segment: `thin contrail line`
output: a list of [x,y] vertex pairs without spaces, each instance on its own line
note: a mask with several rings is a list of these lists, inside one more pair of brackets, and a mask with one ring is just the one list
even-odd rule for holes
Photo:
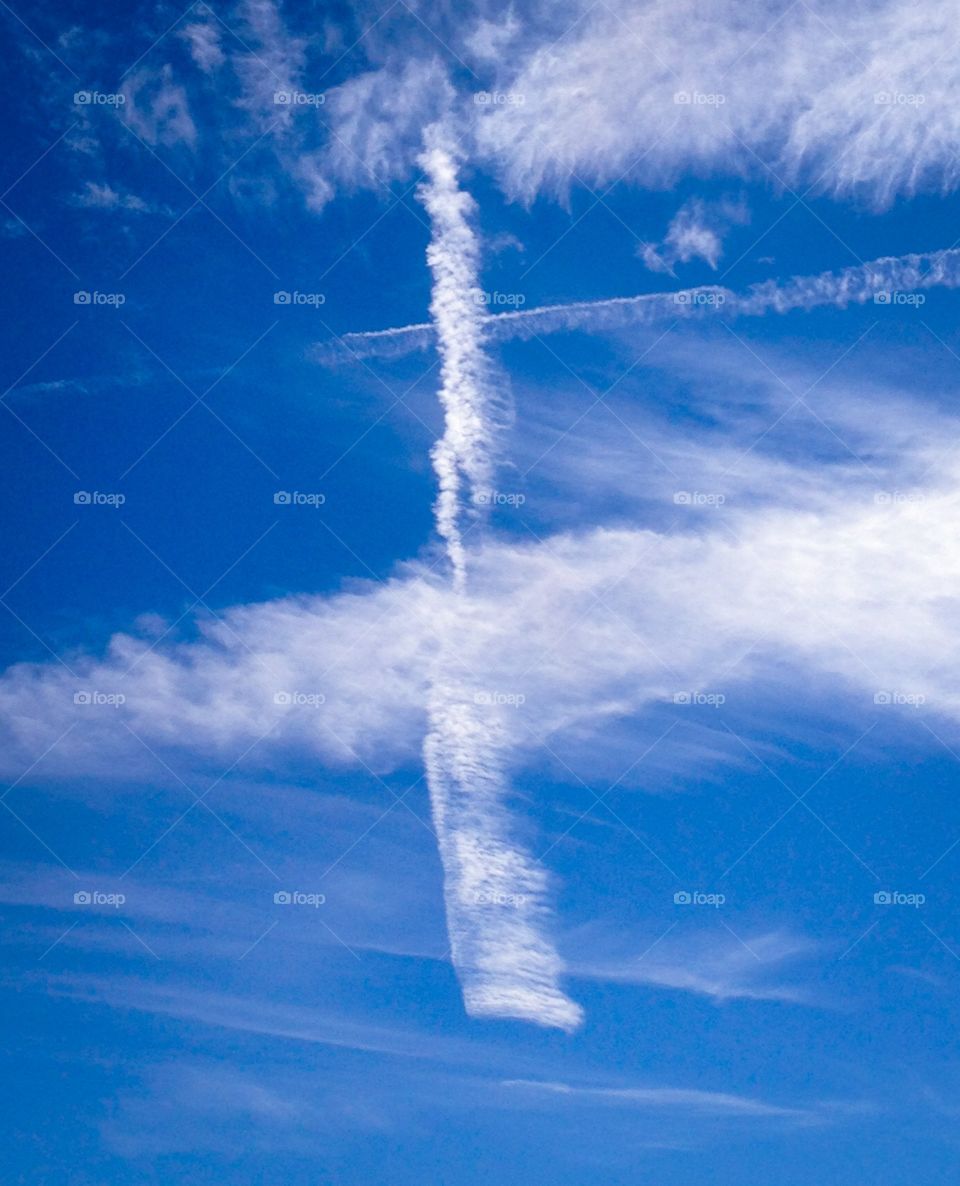
[[[761,282],[740,293],[724,287],[707,285],[675,291],[544,306],[481,316],[485,338],[489,341],[520,339],[573,329],[602,330],[637,324],[650,324],[669,318],[718,315],[730,317],[753,316],[833,305],[840,308],[876,299],[878,304],[912,303],[909,298],[928,288],[960,286],[960,249],[952,248],[934,252],[885,257],[838,271]],[[416,323],[408,326],[344,334],[343,340],[358,356],[395,356],[431,347],[437,341],[434,323]],[[350,355],[322,342],[315,348],[315,357],[322,362],[348,361]]]

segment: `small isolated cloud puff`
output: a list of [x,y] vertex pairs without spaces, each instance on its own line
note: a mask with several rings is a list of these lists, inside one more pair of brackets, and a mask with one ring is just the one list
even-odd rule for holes
[[187,42],[193,60],[204,73],[212,73],[224,63],[225,55],[220,43],[220,29],[211,22],[199,22],[187,25],[178,35]]
[[81,190],[70,199],[70,205],[87,209],[98,209],[114,211],[122,210],[137,213],[153,213],[157,209],[135,194],[115,189],[107,183],[87,181]]
[[191,148],[195,146],[198,134],[191,112],[185,87],[174,81],[172,67],[167,63],[161,70],[142,69],[130,76],[124,87],[125,103],[121,109],[122,115],[131,130],[150,145],[162,144],[168,146],[184,144]]
[[520,23],[511,7],[505,18],[496,20],[481,18],[464,40],[469,57],[476,62],[486,64],[500,60],[507,51],[520,31]]
[[647,243],[638,248],[638,253],[648,270],[675,275],[675,265],[700,258],[715,271],[723,250],[723,236],[732,225],[745,223],[749,216],[745,204],[725,201],[709,203],[695,197],[683,205],[672,219],[663,242],[659,244]]

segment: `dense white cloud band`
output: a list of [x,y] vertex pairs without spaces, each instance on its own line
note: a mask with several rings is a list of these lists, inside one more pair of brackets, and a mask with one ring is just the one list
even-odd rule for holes
[[497,58],[496,88],[504,101],[483,106],[476,134],[480,151],[498,166],[507,191],[530,201],[542,188],[561,191],[579,182],[607,184],[622,178],[661,187],[680,174],[753,175],[777,188],[794,184],[837,194],[858,195],[881,207],[898,195],[954,189],[960,173],[954,148],[960,129],[955,97],[960,77],[960,14],[950,6],[894,0],[870,5],[793,4],[780,0],[745,7],[730,0],[619,0],[598,6],[581,0],[516,30],[508,49]]
[[[445,842],[456,871],[462,961],[467,999],[473,1012],[521,1015],[549,1024],[571,1024],[570,1003],[552,991],[560,963],[543,937],[545,875],[524,862],[501,815],[491,812],[511,771],[575,736],[594,750],[605,722],[672,702],[677,692],[724,690],[731,702],[750,695],[748,681],[771,663],[802,672],[787,710],[795,718],[804,696],[824,687],[836,713],[853,703],[866,714],[912,712],[919,696],[936,731],[951,736],[960,712],[952,661],[960,572],[954,525],[960,505],[957,465],[948,450],[939,458],[925,429],[910,450],[915,485],[879,499],[865,479],[853,483],[848,470],[815,463],[821,490],[801,506],[724,506],[723,522],[694,531],[592,530],[556,535],[529,546],[489,542],[469,553],[470,589],[459,594],[415,567],[382,585],[337,596],[292,599],[226,611],[196,642],[173,644],[118,635],[103,657],[64,655],[62,663],[17,665],[0,679],[4,771],[16,778],[37,761],[29,777],[157,778],[163,772],[145,746],[183,768],[183,754],[225,768],[249,751],[244,764],[275,763],[281,753],[385,771],[416,762],[442,650],[456,686],[442,697],[452,725],[437,736],[435,757],[450,794],[439,795],[441,829],[453,822]],[[956,436],[956,423],[937,417],[940,438]],[[890,438],[890,421],[876,414],[877,440]],[[890,478],[882,459],[872,458],[876,482]]]

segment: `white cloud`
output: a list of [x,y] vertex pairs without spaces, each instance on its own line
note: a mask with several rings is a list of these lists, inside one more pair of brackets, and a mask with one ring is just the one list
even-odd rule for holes
[[[227,610],[190,644],[117,635],[104,657],[66,657],[72,672],[59,664],[14,666],[0,683],[0,703],[7,740],[5,768],[17,773],[72,723],[76,728],[44,761],[45,770],[81,768],[106,774],[139,751],[119,718],[153,744],[187,749],[216,761],[228,758],[273,727],[265,747],[313,752],[334,763],[353,763],[355,753],[382,771],[414,758],[424,730],[425,706],[437,646],[448,647],[475,689],[524,692],[527,702],[499,718],[512,744],[520,747],[578,720],[595,721],[668,698],[677,686],[698,686],[739,656],[745,646],[763,635],[783,658],[823,673],[855,696],[878,687],[923,688],[931,708],[952,716],[957,701],[943,661],[952,635],[951,610],[959,561],[950,532],[957,501],[957,475],[948,458],[923,476],[938,454],[925,433],[926,444],[895,473],[877,456],[855,485],[845,464],[833,472],[817,459],[818,495],[800,506],[729,503],[716,529],[702,519],[670,534],[628,527],[571,531],[528,545],[489,541],[471,557],[473,582],[464,604],[415,565],[384,585],[326,598],[295,598]],[[75,703],[75,691],[125,692],[123,711]],[[318,709],[274,702],[277,691],[322,692],[326,702]],[[876,488],[892,490],[912,466],[914,497],[875,502]],[[954,422],[936,418],[936,440],[954,436]],[[744,679],[761,660],[759,655],[725,678]],[[640,641],[651,637],[669,669]],[[613,616],[598,611],[596,595],[613,609]],[[889,424],[877,416],[879,437]]]
[[281,142],[303,110],[293,105],[275,103],[277,93],[306,90],[303,77],[307,62],[307,47],[305,39],[292,34],[286,26],[281,12],[274,0],[241,0],[237,7],[234,19],[238,21],[244,44],[234,46],[230,55],[230,63],[240,85],[239,107],[246,112],[256,129],[261,132],[274,127]]
[[748,215],[744,205],[730,202],[707,202],[695,198],[684,204],[670,222],[665,238],[661,244],[647,243],[637,250],[648,270],[674,275],[675,265],[700,258],[715,270],[723,252],[723,236],[730,226],[747,221]]
[[155,213],[164,208],[155,206],[136,195],[124,190],[117,190],[108,183],[99,183],[87,180],[83,187],[72,199],[72,205],[83,208],[117,211],[121,210],[136,213]]
[[150,145],[162,144],[168,146],[183,144],[193,148],[198,136],[185,87],[175,80],[172,67],[167,63],[159,71],[144,67],[129,76],[123,89],[126,101],[121,109],[122,115],[132,130]]
[[645,984],[691,992],[721,1002],[738,999],[799,1003],[808,999],[808,994],[794,985],[771,979],[785,963],[810,956],[817,950],[815,944],[782,931],[746,932],[740,938],[724,933],[718,938],[709,931],[679,938],[671,931],[651,947],[652,939],[627,949],[622,931],[603,934],[597,926],[587,926],[569,938],[570,949],[581,954],[571,974],[599,980],[630,984]]
[[206,73],[213,73],[225,62],[225,55],[221,46],[220,27],[212,21],[204,21],[187,24],[178,35],[187,42],[193,59],[199,68]]
[[346,186],[381,189],[393,181],[411,176],[422,148],[424,129],[442,119],[448,112],[454,94],[445,68],[436,57],[406,59],[355,76],[328,92],[321,116],[330,129],[325,151],[327,165],[332,174]]
[[303,188],[306,207],[315,213],[320,213],[335,195],[335,187],[331,181],[323,152],[302,152],[290,166],[293,174]]
[[[478,513],[477,495],[491,487],[493,473],[492,452],[500,405],[490,365],[483,348],[483,310],[479,302],[479,242],[470,222],[476,203],[458,184],[458,163],[440,126],[434,124],[427,134],[427,145],[419,161],[427,177],[417,192],[430,217],[432,234],[426,257],[433,277],[431,308],[441,361],[440,402],[445,414],[445,431],[431,452],[439,487],[436,509],[438,532],[445,542],[453,570],[456,589],[462,589],[466,574],[461,519]],[[466,481],[468,501],[464,506],[461,479]]]
[[[749,317],[829,306],[841,307],[876,300],[882,304],[903,300],[914,302],[913,294],[937,287],[954,288],[960,285],[960,249],[952,248],[939,251],[883,258],[837,271],[761,282],[740,293],[718,286],[700,286],[674,291],[536,307],[491,315],[485,324],[488,337],[502,341],[579,329],[596,332],[613,331],[622,327],[708,316]],[[433,327],[427,322],[407,326],[343,334],[341,341],[349,352],[321,346],[314,353],[319,362],[330,362],[352,357],[393,356],[428,348],[434,342]]]
[[858,195],[875,205],[885,206],[898,194],[953,190],[960,175],[952,147],[960,131],[960,115],[953,100],[960,74],[960,17],[955,10],[928,1],[919,5],[887,0],[866,11],[821,3],[794,5],[781,1],[744,8],[730,0],[656,0],[641,4],[626,0],[597,6],[581,0],[564,8],[566,32],[531,21],[519,52],[501,60],[497,84],[502,91],[522,95],[524,102],[493,107],[482,114],[477,133],[480,150],[499,167],[508,192],[529,201],[544,188],[562,192],[579,177],[589,183],[608,183],[625,176],[647,186],[664,186],[681,173],[755,176],[770,184],[806,184],[835,194]]
[[[413,176],[423,144],[423,129],[446,114],[455,96],[445,68],[435,55],[391,53],[384,63],[337,82],[315,53],[320,33],[313,37],[294,34],[274,0],[241,0],[234,17],[242,34],[244,45],[231,45],[225,59],[240,90],[230,109],[243,111],[250,126],[239,130],[265,137],[263,145],[275,155],[280,177],[292,181],[303,194],[308,209],[320,213],[338,190],[372,189],[383,198],[393,182]],[[275,185],[243,186],[249,170],[241,167],[233,185],[269,203],[275,199]],[[371,50],[375,37],[364,39],[364,46]],[[277,102],[277,95],[288,95],[287,102]],[[239,129],[230,127],[230,138],[235,138]],[[218,91],[224,86],[218,74]],[[231,165],[237,154],[231,149]]]
[[[103,657],[66,655],[63,664],[17,665],[0,680],[3,768],[16,777],[48,750],[32,776],[156,777],[155,759],[138,741],[181,762],[230,764],[251,747],[246,764],[276,767],[283,754],[385,771],[414,761],[433,714],[437,821],[451,878],[452,918],[464,922],[460,958],[467,994],[472,1009],[570,1025],[573,1006],[554,987],[563,970],[549,940],[547,874],[522,855],[516,827],[501,813],[502,791],[518,768],[542,761],[542,743],[577,732],[586,748],[597,747],[609,721],[669,709],[678,690],[716,688],[749,701],[749,682],[775,664],[797,676],[786,711],[796,721],[808,700],[839,717],[917,711],[874,703],[878,692],[925,698],[924,713],[949,740],[960,719],[952,661],[960,569],[953,527],[960,505],[960,469],[940,443],[957,437],[956,419],[929,409],[922,418],[875,395],[846,407],[838,391],[830,402],[830,423],[870,464],[858,467],[838,446],[839,463],[815,447],[786,466],[789,499],[769,497],[777,479],[769,456],[740,479],[755,497],[728,502],[716,520],[676,507],[680,521],[659,532],[637,525],[548,533],[529,545],[489,538],[468,553],[470,584],[458,593],[415,564],[387,583],[328,597],[293,598],[226,611],[188,644],[118,635]],[[734,974],[708,960],[684,984],[719,996]],[[730,468],[750,424],[738,418],[717,444],[719,468]],[[585,451],[581,481],[589,484],[593,457]],[[662,966],[659,982],[677,982],[675,970]],[[628,456],[620,481],[632,481]]]
[[481,18],[464,39],[465,48],[471,60],[480,64],[498,63],[510,50],[514,41],[521,29],[521,24],[511,6],[505,17],[499,15],[496,19]]
[[593,1103],[599,1105],[618,1105],[642,1109],[672,1110],[679,1109],[689,1113],[722,1117],[812,1118],[813,1114],[792,1108],[787,1108],[744,1096],[686,1088],[643,1087],[577,1086],[557,1081],[505,1080],[502,1085],[508,1089],[565,1098],[572,1103]]
[[[558,988],[562,963],[543,926],[548,915],[545,872],[518,846],[506,815],[507,782],[503,751],[505,736],[496,710],[477,702],[477,690],[465,683],[455,636],[453,646],[441,647],[430,680],[424,760],[445,876],[445,898],[451,945],[468,1012],[476,1016],[517,1017],[570,1029],[580,1022],[582,1012]],[[431,126],[420,162],[427,177],[417,193],[430,217],[432,232],[426,258],[433,277],[431,307],[441,361],[440,401],[444,411],[444,432],[431,451],[439,488],[435,509],[438,533],[444,541],[451,567],[455,634],[471,629],[470,615],[457,612],[467,604],[467,559],[463,539],[463,522],[478,518],[478,498],[491,488],[494,470],[492,456],[498,408],[503,403],[484,350],[478,276],[479,242],[470,221],[476,206],[458,182],[458,164],[442,125]]]

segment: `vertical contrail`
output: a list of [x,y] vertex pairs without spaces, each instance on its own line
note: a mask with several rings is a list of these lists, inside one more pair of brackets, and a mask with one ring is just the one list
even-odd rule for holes
[[457,164],[452,152],[442,144],[440,131],[429,132],[434,142],[419,159],[428,179],[417,192],[431,219],[432,237],[427,250],[427,261],[434,279],[430,311],[436,330],[441,361],[441,385],[439,395],[445,415],[445,431],[432,450],[432,458],[439,485],[436,513],[437,528],[447,547],[457,592],[463,592],[466,573],[461,527],[463,479],[471,493],[490,485],[494,402],[489,365],[482,344],[484,310],[478,299],[478,242],[468,219],[474,208],[473,198],[458,187]]
[[[466,1010],[473,1016],[512,1017],[572,1029],[581,1021],[581,1009],[558,987],[563,965],[550,939],[545,872],[513,839],[505,803],[508,787],[504,757],[508,744],[500,708],[459,676],[456,650],[449,641],[438,656],[429,694],[429,729],[424,745],[424,759],[443,868],[446,911],[453,963],[461,983]],[[433,277],[431,311],[441,362],[440,400],[444,411],[444,431],[431,453],[440,488],[435,506],[436,522],[452,568],[455,619],[445,636],[468,637],[471,613],[467,592],[467,559],[462,526],[466,516],[477,514],[477,495],[490,487],[493,472],[492,453],[500,400],[483,344],[484,309],[478,298],[478,242],[470,222],[475,203],[459,186],[457,159],[440,128],[429,128],[420,163],[427,177],[417,193],[430,218],[432,235],[426,258]]]

